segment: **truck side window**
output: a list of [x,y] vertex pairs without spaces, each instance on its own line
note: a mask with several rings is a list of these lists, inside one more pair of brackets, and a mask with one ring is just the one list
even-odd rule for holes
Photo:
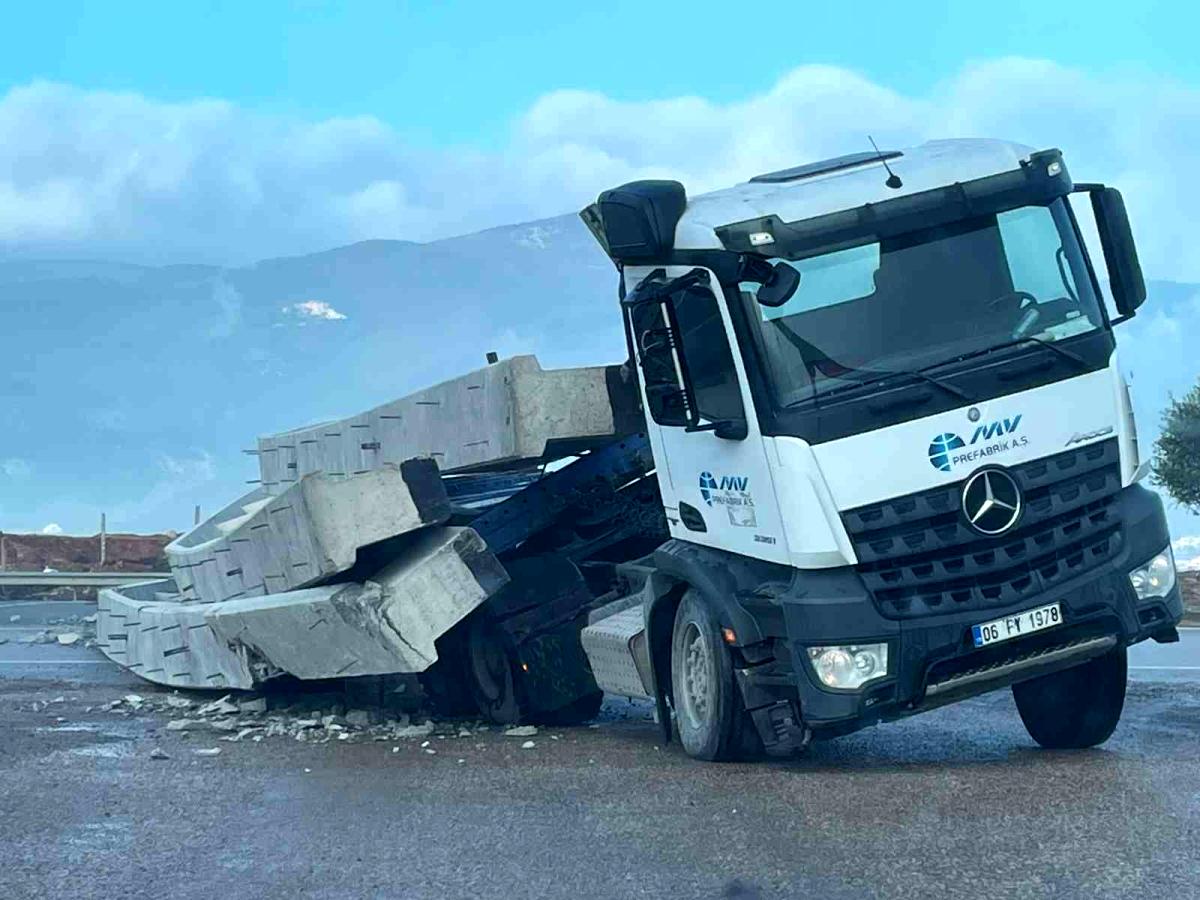
[[710,421],[745,419],[745,413],[730,344],[721,317],[717,299],[706,286],[692,285],[672,296],[672,301],[681,332],[680,339],[692,382],[700,418]]

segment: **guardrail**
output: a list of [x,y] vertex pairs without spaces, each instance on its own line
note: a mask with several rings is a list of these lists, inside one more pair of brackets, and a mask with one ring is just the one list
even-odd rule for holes
[[171,573],[143,572],[36,572],[0,571],[0,586],[83,587],[105,587],[125,585],[145,581],[171,578]]

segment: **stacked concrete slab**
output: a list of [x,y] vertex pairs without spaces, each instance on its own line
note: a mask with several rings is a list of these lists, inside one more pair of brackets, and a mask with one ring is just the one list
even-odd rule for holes
[[352,567],[361,548],[447,520],[451,509],[435,463],[430,460],[411,460],[347,478],[331,478],[318,474],[307,476],[277,495],[260,488],[234,502],[201,525],[168,545],[165,551],[180,593],[184,599],[214,602],[283,592],[312,585]]
[[263,488],[278,494],[306,474],[320,472],[332,477],[348,477],[414,457],[434,459],[443,473],[512,467],[569,455],[639,429],[635,387],[621,366],[543,370],[534,356],[517,356],[345,419],[258,439],[258,453]]
[[437,660],[435,641],[508,582],[504,568],[473,529],[444,526],[452,511],[440,474],[515,468],[581,451],[637,430],[636,395],[621,366],[543,371],[533,356],[510,359],[350,418],[258,440],[261,485],[166,547],[173,579],[101,592],[98,625],[101,650],[146,679],[180,687],[249,688],[283,672],[305,679],[422,672]]
[[421,531],[396,560],[362,583],[352,582],[216,603],[185,601],[170,580],[101,591],[97,621],[98,644],[106,655],[150,681],[175,687],[248,689],[283,672],[304,679],[421,672],[437,661],[436,640],[508,582],[507,573],[471,528],[441,527]]

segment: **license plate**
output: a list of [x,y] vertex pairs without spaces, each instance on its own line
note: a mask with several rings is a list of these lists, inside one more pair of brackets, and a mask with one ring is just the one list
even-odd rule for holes
[[975,647],[979,647],[1016,638],[1027,634],[1064,624],[1059,603],[1054,603],[1006,617],[972,626],[972,635]]

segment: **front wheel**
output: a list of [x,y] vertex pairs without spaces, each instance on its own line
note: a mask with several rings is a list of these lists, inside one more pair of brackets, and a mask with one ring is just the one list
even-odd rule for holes
[[1054,749],[1080,749],[1100,745],[1111,736],[1121,716],[1125,697],[1127,677],[1126,647],[1121,646],[1078,666],[1013,685],[1012,690],[1019,714],[1030,736],[1043,747]]
[[709,607],[695,591],[687,591],[676,613],[672,639],[671,672],[675,718],[680,742],[690,757],[711,761],[735,759],[741,751],[745,715],[735,682],[731,656],[721,640],[720,627]]

